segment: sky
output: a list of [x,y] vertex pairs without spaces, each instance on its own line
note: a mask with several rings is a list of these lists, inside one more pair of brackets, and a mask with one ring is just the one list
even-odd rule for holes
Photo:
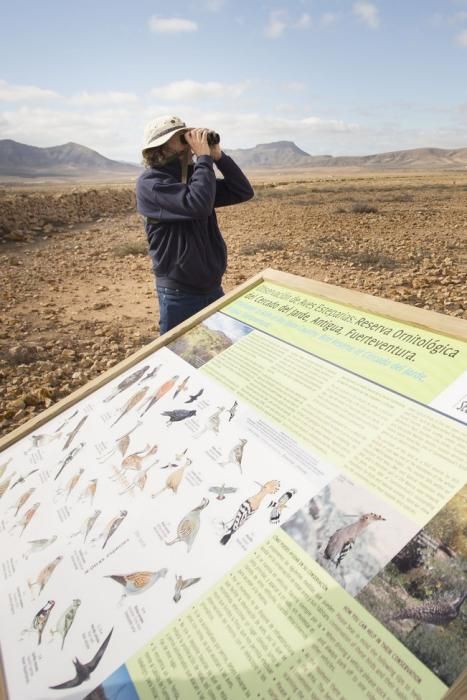
[[311,155],[362,155],[420,147],[467,148],[467,0],[165,0],[9,0],[3,0],[0,11],[0,137],[43,148],[72,141],[87,146],[112,159],[140,162],[144,124],[160,115],[177,115],[190,126],[218,130],[225,149],[250,148],[261,143],[289,140]]

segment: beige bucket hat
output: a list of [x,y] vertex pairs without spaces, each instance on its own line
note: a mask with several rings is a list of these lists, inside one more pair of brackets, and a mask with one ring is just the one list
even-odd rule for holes
[[173,135],[179,132],[185,132],[191,130],[180,118],[175,116],[164,116],[157,117],[149,122],[144,129],[142,152],[148,149],[160,146],[167,142]]

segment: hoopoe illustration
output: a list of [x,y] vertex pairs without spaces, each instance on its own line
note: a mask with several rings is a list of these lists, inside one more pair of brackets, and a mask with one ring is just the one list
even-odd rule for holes
[[257,493],[243,501],[238,510],[235,516],[230,522],[232,523],[219,542],[223,545],[226,545],[232,536],[259,508],[266,495],[276,494],[280,487],[280,482],[276,480],[267,481],[264,485],[259,484],[261,488]]

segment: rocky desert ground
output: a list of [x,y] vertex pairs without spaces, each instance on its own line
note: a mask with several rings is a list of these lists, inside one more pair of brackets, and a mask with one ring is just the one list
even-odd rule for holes
[[[0,187],[0,435],[6,434],[158,336],[158,314],[142,222],[135,210],[133,184],[37,184],[33,187],[16,184]],[[220,224],[229,248],[229,265],[224,284],[226,292],[263,269],[269,267],[467,319],[467,171],[428,173],[323,173],[296,171],[251,174],[257,195],[252,202],[218,211]]]

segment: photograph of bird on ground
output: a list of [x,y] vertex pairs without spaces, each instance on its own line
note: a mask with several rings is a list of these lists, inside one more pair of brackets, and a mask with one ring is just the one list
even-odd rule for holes
[[371,582],[357,595],[357,600],[449,687],[467,665],[467,538],[467,487],[463,487],[434,518],[409,541]]
[[407,518],[377,495],[354,483],[344,475],[340,475],[328,484],[302,508],[296,512],[283,526],[283,530],[317,562],[353,597],[377,574],[402,546],[418,529],[417,524]]

